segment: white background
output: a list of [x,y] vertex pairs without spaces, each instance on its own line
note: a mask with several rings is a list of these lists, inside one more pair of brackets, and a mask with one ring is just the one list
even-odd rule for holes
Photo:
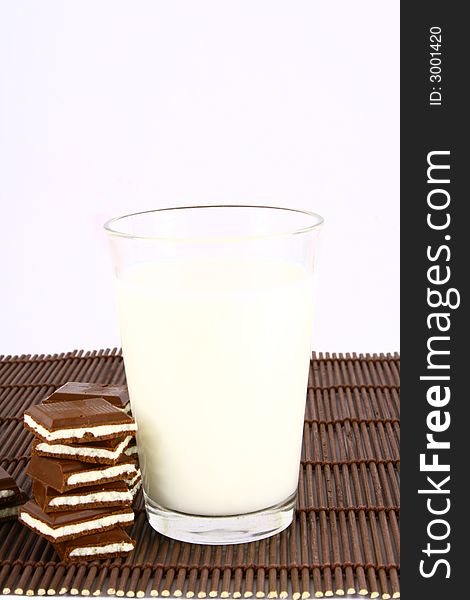
[[91,349],[119,345],[117,320],[112,297],[112,273],[101,223],[112,216],[156,207],[206,203],[274,204],[314,210],[326,218],[318,264],[315,349],[327,351],[394,351],[399,349],[399,80],[399,2],[293,0],[44,1],[0,0],[0,173],[1,233],[0,354],[61,352],[77,348]]

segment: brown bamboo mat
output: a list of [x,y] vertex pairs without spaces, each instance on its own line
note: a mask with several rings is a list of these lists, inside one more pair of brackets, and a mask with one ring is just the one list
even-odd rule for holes
[[[0,593],[110,595],[133,597],[154,596],[216,597],[303,598],[350,594],[358,594],[386,598],[399,598],[399,355],[331,355],[313,354],[308,388],[296,518],[289,529],[269,539],[243,545],[205,546],[176,542],[159,535],[147,525],[141,495],[138,500],[136,518],[131,534],[138,542],[135,551],[126,558],[66,565],[60,562],[51,545],[16,521],[0,524]],[[26,492],[30,493],[30,483],[23,473],[29,457],[31,434],[22,428],[22,412],[69,380],[111,383],[124,383],[125,377],[121,354],[115,349],[96,352],[76,351],[58,355],[29,355],[0,357],[0,464],[15,477]]]

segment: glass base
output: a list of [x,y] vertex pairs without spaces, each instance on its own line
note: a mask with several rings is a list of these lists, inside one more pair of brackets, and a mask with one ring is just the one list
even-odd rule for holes
[[246,543],[269,537],[278,533],[287,528],[292,522],[296,497],[296,492],[280,504],[258,511],[241,515],[223,516],[200,516],[174,512],[158,505],[144,493],[146,511],[149,523],[155,530],[168,537],[185,542],[214,545]]

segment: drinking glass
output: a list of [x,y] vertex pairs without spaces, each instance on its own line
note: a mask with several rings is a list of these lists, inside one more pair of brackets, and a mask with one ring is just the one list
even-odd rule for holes
[[243,543],[267,537],[285,529],[292,521],[298,481],[313,318],[313,267],[318,233],[323,220],[319,215],[301,210],[262,206],[223,205],[181,207],[155,210],[114,218],[106,223],[116,277],[116,292],[125,370],[133,413],[138,425],[137,441],[147,516],[152,527],[163,534],[179,540],[207,544]]

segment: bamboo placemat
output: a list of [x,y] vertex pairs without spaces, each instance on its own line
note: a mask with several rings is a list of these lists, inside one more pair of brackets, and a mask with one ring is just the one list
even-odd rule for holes
[[[353,594],[399,598],[399,590],[399,355],[314,354],[311,363],[306,409],[296,518],[289,529],[269,539],[243,545],[206,546],[176,542],[157,534],[146,522],[141,495],[137,504],[136,519],[131,534],[138,542],[135,551],[126,558],[66,565],[61,563],[50,544],[17,522],[0,523],[0,593],[32,594],[64,594],[136,596],[234,597],[303,598]],[[24,474],[32,435],[22,427],[22,412],[69,380],[124,384],[125,376],[120,352],[115,349],[95,352],[76,351],[58,355],[29,355],[0,357],[0,464],[15,477],[26,492],[30,494],[30,482]]]

